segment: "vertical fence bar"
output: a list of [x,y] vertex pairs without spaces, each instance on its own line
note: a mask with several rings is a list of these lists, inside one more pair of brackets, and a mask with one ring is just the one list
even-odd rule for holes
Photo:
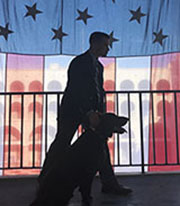
[[23,168],[23,134],[24,120],[24,94],[21,94],[21,142],[20,143],[21,147],[20,152],[21,152],[20,157],[21,157],[20,162],[20,167]]
[[143,134],[143,119],[142,114],[143,116],[142,105],[142,95],[143,94],[139,93],[139,102],[140,116],[140,132],[141,146],[141,169],[143,174],[144,172],[144,149]]
[[164,126],[164,137],[165,151],[165,164],[167,165],[168,164],[167,157],[167,140],[166,125],[166,113],[165,98],[165,93],[162,93],[163,101],[163,112]]
[[[60,104],[60,94],[58,92],[57,97],[57,118],[59,118],[59,114]],[[57,122],[57,131],[59,127],[59,119]]]
[[131,118],[130,103],[130,94],[128,91],[128,111],[129,125],[128,129],[129,133],[129,160],[131,166],[132,164],[132,145],[131,130]]
[[153,144],[153,163],[156,164],[156,147],[155,136],[154,121],[154,102],[153,93],[151,93],[151,98],[152,112],[152,130],[153,140],[152,138]]
[[8,133],[9,131],[8,144],[8,168],[10,168],[11,162],[11,108],[12,104],[11,106],[12,102],[12,94],[10,94],[9,97],[9,128],[7,129],[9,129]]
[[45,98],[45,157],[47,152],[48,138],[48,96],[46,93]]
[[177,110],[177,95],[175,91],[174,94],[174,102],[175,116],[175,123],[176,137],[176,144],[177,158],[177,164],[179,164],[180,163],[179,160],[179,142],[178,137],[179,139],[178,134],[178,125]]
[[[117,157],[118,165],[120,165],[120,136],[121,135],[117,134]],[[117,115],[119,115],[119,97],[118,93],[116,93],[116,97],[117,107],[116,106],[117,111]]]
[[33,146],[32,159],[32,161],[33,159],[32,164],[33,169],[35,166],[35,129],[36,115],[36,94],[33,94]]

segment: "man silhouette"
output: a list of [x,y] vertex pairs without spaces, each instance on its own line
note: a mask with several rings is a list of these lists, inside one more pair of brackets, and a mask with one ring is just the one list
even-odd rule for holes
[[[51,145],[47,155],[44,163],[43,168],[39,177],[40,182],[43,177],[47,173],[52,161],[59,155],[63,154],[63,150],[69,146],[74,135],[80,124],[84,122],[82,121],[87,118],[91,121],[91,125],[95,125],[98,120],[98,116],[97,112],[105,113],[105,95],[103,87],[103,66],[98,60],[99,57],[105,57],[109,50],[109,35],[105,33],[99,32],[95,32],[91,34],[89,39],[90,47],[85,53],[81,54],[73,59],[70,64],[68,71],[68,80],[64,94],[61,103],[59,110],[58,119],[58,123],[59,127],[55,139]],[[106,149],[107,157],[103,167],[102,167],[101,171],[99,171],[102,184],[102,192],[120,195],[126,195],[133,191],[132,190],[119,184],[116,178],[111,165],[110,160],[110,156],[108,146],[106,143]]]

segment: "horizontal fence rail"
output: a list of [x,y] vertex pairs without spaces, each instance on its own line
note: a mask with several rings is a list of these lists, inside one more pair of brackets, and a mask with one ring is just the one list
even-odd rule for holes
[[[180,154],[179,149],[180,139],[180,111],[179,107],[180,101],[180,90],[143,91],[106,91],[106,100],[107,112],[112,112],[120,116],[125,116],[129,118],[129,122],[125,127],[127,133],[120,135],[115,133],[109,141],[109,146],[112,162],[117,172],[130,171],[138,171],[142,172],[155,171],[169,171],[180,170]],[[4,175],[13,173],[23,174],[29,171],[29,174],[34,174],[34,171],[41,169],[45,157],[50,145],[55,137],[58,126],[57,123],[57,116],[63,92],[8,92],[4,93],[0,92],[0,116],[1,120],[0,143],[0,170]],[[73,139],[72,142],[76,140],[82,131],[80,126]]]

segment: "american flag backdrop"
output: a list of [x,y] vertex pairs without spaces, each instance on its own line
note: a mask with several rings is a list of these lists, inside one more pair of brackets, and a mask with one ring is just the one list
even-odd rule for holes
[[[101,58],[100,60],[104,66],[104,90],[164,90],[180,89],[180,20],[180,0],[174,0],[50,0],[0,0],[0,92],[51,91],[63,91],[66,85],[67,77],[67,71],[69,63],[75,56],[87,50],[89,46],[88,39],[91,32],[98,31],[107,32],[110,36],[110,50],[107,58]],[[17,96],[13,96],[11,105],[12,113],[11,133],[12,137],[11,153],[12,167],[20,164],[21,115],[21,99]],[[28,166],[32,164],[32,155],[33,113],[33,96],[25,98],[23,138],[23,165]],[[9,121],[8,112],[9,108],[8,97],[0,96],[0,167],[7,166],[8,152],[8,141]],[[40,166],[44,159],[43,145],[45,140],[44,127],[44,97],[40,94],[36,99],[36,120],[35,124],[36,144],[36,166]],[[140,148],[139,106],[137,97],[132,95],[131,100],[131,126],[133,163],[141,163]],[[148,95],[143,95],[143,110],[145,162],[152,163],[152,154],[151,103]],[[167,117],[168,157],[170,162],[174,163],[176,154],[174,122],[174,103],[171,93],[165,99]],[[155,112],[154,110],[155,129],[157,137],[157,160],[160,164],[164,161],[163,156],[164,151],[161,147],[163,132],[163,125],[162,121],[163,111],[161,111],[162,97],[157,94],[154,98]],[[50,121],[48,123],[48,146],[53,140],[56,133],[56,97],[52,95],[48,102],[48,113]],[[127,134],[121,136],[120,152],[122,164],[128,163],[128,144]],[[120,115],[127,116],[127,99],[125,95],[120,95],[118,109]],[[109,143],[112,163],[116,162],[117,141],[114,137]],[[17,174],[33,174],[39,172],[35,170],[6,170],[0,175]],[[115,96],[108,94],[107,99],[107,109],[112,112],[116,112],[116,105]],[[160,167],[156,166],[146,168],[147,171],[166,171],[179,170],[180,167]],[[141,168],[117,168],[114,171],[139,171]],[[179,102],[180,97],[176,96]]]

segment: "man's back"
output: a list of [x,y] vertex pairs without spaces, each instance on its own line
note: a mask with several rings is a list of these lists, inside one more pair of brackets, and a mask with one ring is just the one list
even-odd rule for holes
[[[66,115],[78,115],[81,113],[83,114],[93,109],[96,110],[98,109],[97,106],[102,107],[98,105],[97,104],[97,91],[95,79],[97,69],[95,64],[93,58],[89,52],[89,51],[86,52],[74,58],[70,64],[68,71],[68,80],[64,95],[62,101],[61,105],[61,109],[62,113],[66,113]],[[101,100],[100,104],[103,104],[104,89],[103,88],[103,67],[101,63],[97,60],[98,64],[98,80],[100,91]]]

